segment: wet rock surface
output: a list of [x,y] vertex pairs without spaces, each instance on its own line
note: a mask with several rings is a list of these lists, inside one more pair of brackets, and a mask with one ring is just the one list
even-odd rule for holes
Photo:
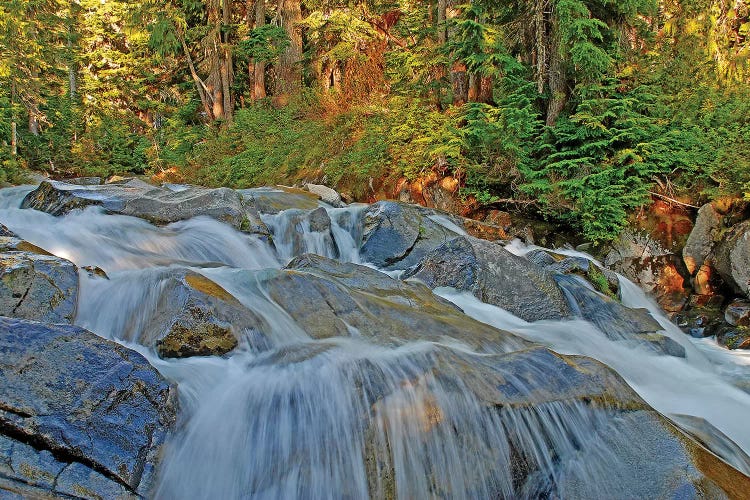
[[241,196],[235,191],[227,188],[210,189],[191,186],[179,191],[153,186],[137,179],[131,179],[122,183],[97,186],[82,186],[55,181],[45,181],[35,190],[28,194],[22,203],[21,208],[32,208],[58,216],[90,206],[100,206],[108,212],[143,218],[155,224],[166,224],[202,215],[211,217],[239,229],[248,216],[244,207]]
[[558,319],[568,316],[570,312],[562,293],[552,275],[524,258],[511,254],[500,245],[469,237],[460,237],[443,244],[430,253],[416,266],[405,273],[402,278],[416,278],[431,288],[442,287],[450,287],[470,292],[482,301],[505,309],[527,321]]
[[0,249],[5,250],[17,250],[0,253],[0,315],[16,317],[53,323],[71,323],[75,314],[78,295],[78,274],[76,266],[69,261],[55,256],[29,251],[18,251],[22,249],[34,250],[36,247],[16,238],[0,236]]
[[267,272],[262,278],[262,286],[274,302],[280,306],[312,338],[361,337],[380,344],[395,345],[414,340],[439,340],[451,337],[477,348],[489,347],[509,349],[526,345],[525,341],[511,334],[480,323],[466,316],[453,304],[433,294],[423,285],[402,282],[367,267],[344,263],[310,254],[295,258],[284,270]]
[[173,389],[141,355],[78,327],[61,325],[52,326],[30,321],[0,317],[0,485],[0,490],[14,492],[23,497],[70,495],[85,498],[109,498],[147,495],[153,480],[155,468],[165,436],[175,422],[175,406]]
[[[360,250],[363,260],[385,269],[406,269],[418,263],[425,255],[446,242],[459,236],[463,231],[457,223],[451,221],[445,216],[428,209],[396,202],[385,201],[376,203],[368,207],[363,214],[363,236]],[[445,219],[442,224],[434,219],[435,216]],[[455,230],[446,228],[446,224],[455,226]]]
[[715,266],[723,279],[734,291],[750,297],[750,221],[746,221],[733,227],[723,235],[721,243],[716,248],[714,260]]
[[194,356],[224,355],[236,348],[242,339],[252,338],[256,346],[262,346],[265,326],[263,320],[243,305],[233,296],[216,283],[202,275],[190,270],[171,269],[166,271],[166,276],[160,289],[153,315],[142,325],[143,331],[140,335],[135,331],[128,332],[130,337],[144,345],[154,347],[159,355],[164,358],[178,358]]

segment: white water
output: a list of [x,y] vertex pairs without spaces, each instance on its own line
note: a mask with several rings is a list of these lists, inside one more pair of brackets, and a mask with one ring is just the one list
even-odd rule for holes
[[[482,363],[488,355],[474,353],[458,342],[416,342],[389,349],[354,338],[315,340],[265,293],[260,283],[265,269],[278,269],[301,252],[312,251],[351,262],[359,262],[359,206],[326,210],[331,220],[330,233],[312,231],[302,212],[289,210],[264,218],[274,235],[274,246],[205,217],[158,228],[136,218],[103,214],[96,207],[57,218],[39,212],[14,208],[31,188],[0,189],[0,221],[27,240],[81,266],[101,266],[110,279],[91,277],[82,270],[77,324],[138,350],[164,375],[178,384],[182,411],[181,427],[168,446],[155,496],[162,498],[363,498],[395,491],[400,498],[535,498],[544,495],[614,498],[637,494],[640,479],[607,442],[628,443],[610,414],[577,404],[551,403],[525,409],[493,411],[472,395],[455,360],[470,366]],[[670,335],[690,350],[687,360],[664,356],[611,340],[589,323],[576,321],[526,323],[507,312],[450,289],[436,292],[457,304],[471,316],[562,352],[592,356],[612,366],[650,403],[662,412],[703,416],[749,451],[750,437],[741,431],[750,406],[750,396],[727,383],[714,368],[718,356],[704,356],[665,322]],[[259,350],[245,344],[228,358],[211,357],[164,360],[137,342],[146,319],[153,314],[166,274],[185,266],[215,281],[269,323],[269,345]],[[516,484],[509,474],[512,449],[540,469],[523,485]],[[640,292],[625,285],[622,299],[633,306],[655,308]],[[750,366],[750,358],[725,357],[720,366]]]

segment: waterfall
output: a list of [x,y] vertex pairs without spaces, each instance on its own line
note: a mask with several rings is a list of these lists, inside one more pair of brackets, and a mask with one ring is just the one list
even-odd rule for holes
[[[21,237],[80,266],[99,266],[108,273],[105,279],[82,270],[76,324],[139,351],[165,376],[178,384],[182,419],[164,454],[155,496],[159,498],[462,498],[610,498],[649,496],[650,491],[628,462],[652,454],[647,446],[629,442],[628,429],[647,429],[653,418],[637,412],[625,418],[608,409],[597,410],[578,401],[541,401],[536,405],[494,407],[479,397],[487,381],[467,379],[466,369],[480,367],[504,382],[511,392],[526,393],[549,381],[542,364],[522,376],[493,366],[508,352],[478,351],[450,338],[440,342],[415,341],[383,346],[353,336],[316,340],[279,305],[264,286],[264,279],[300,254],[309,252],[358,264],[362,205],[344,208],[288,209],[261,217],[272,234],[272,240],[243,233],[205,216],[157,227],[142,220],[89,208],[61,217],[15,208],[31,187],[0,189],[0,220]],[[648,308],[670,337],[687,349],[687,358],[664,356],[612,338],[593,323],[579,319],[528,323],[469,294],[440,288],[435,293],[459,306],[468,316],[564,354],[588,355],[614,368],[649,403],[662,413],[702,416],[750,453],[750,440],[744,419],[750,414],[750,395],[731,385],[705,348],[695,348],[632,283],[620,276],[624,305]],[[140,342],[145,323],[156,311],[158,296],[171,272],[187,269],[210,279],[260,316],[268,327],[263,345],[248,337],[230,356],[162,359]],[[722,365],[750,365],[749,358],[724,358]],[[455,225],[448,217],[434,216],[433,220],[451,230]],[[512,474],[520,462],[530,473],[522,480]],[[521,255],[528,249],[516,243],[511,248]]]

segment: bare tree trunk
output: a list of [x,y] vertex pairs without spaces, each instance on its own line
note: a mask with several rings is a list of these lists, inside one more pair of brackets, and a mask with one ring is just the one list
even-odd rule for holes
[[[223,116],[227,124],[231,125],[233,121],[233,117],[234,99],[231,91],[234,81],[233,60],[228,31],[224,31],[220,53],[221,62],[220,65],[220,73],[222,84],[223,106],[224,113]],[[231,24],[232,5],[231,0],[223,0],[222,5],[222,25],[228,28]]]
[[559,28],[556,20],[553,20],[552,31],[550,47],[549,68],[547,84],[550,95],[547,109],[546,124],[551,127],[556,123],[557,119],[567,103],[568,99],[568,92],[566,82],[566,75],[563,57],[561,52]]
[[453,64],[450,75],[451,79],[453,98],[453,105],[458,106],[465,104],[468,100],[468,95],[469,89],[468,78],[465,64],[457,62]]
[[[253,79],[253,99],[258,100],[266,97],[265,80],[265,62],[256,60],[252,63]],[[254,4],[255,28],[259,28],[265,25],[265,0],[255,0]]]
[[438,38],[438,42],[442,45],[446,43],[447,39],[446,15],[447,11],[448,0],[437,0],[437,16]]
[[17,156],[17,125],[15,120],[14,119],[11,123],[11,154],[13,157]]
[[485,103],[490,104],[494,103],[494,81],[492,77],[488,76],[480,76],[479,79],[479,89],[477,98],[477,102]]
[[467,98],[468,102],[475,102],[478,100],[480,91],[480,79],[478,75],[473,73],[469,75],[468,82],[468,89]]
[[301,30],[298,24],[302,19],[300,0],[279,0],[279,11],[281,19],[281,23],[285,30],[289,39],[289,45],[279,59],[276,92],[277,96],[290,95],[298,92],[301,87],[302,74],[300,64],[302,57],[302,41]]
[[547,65],[547,24],[545,20],[545,16],[546,0],[535,0],[534,5],[533,22],[535,39],[534,50],[534,61],[536,68],[537,91],[540,95],[544,93],[548,70]]

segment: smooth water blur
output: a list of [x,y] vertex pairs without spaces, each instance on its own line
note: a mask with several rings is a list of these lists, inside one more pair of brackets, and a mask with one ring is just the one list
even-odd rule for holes
[[[156,498],[378,498],[394,494],[400,498],[516,498],[563,497],[616,498],[638,491],[640,479],[616,450],[629,442],[614,414],[577,403],[548,403],[499,410],[478,400],[467,379],[466,369],[483,367],[489,353],[476,353],[458,341],[414,342],[394,347],[377,346],[353,337],[313,340],[261,287],[263,276],[305,251],[359,264],[362,204],[339,209],[323,206],[331,222],[329,231],[313,230],[308,210],[287,210],[262,217],[274,236],[271,240],[242,233],[206,216],[159,227],[132,217],[106,214],[94,207],[59,217],[17,207],[33,186],[0,190],[0,221],[23,238],[81,266],[100,266],[107,274],[107,279],[82,271],[76,324],[139,351],[166,377],[179,385],[181,423],[165,450]],[[741,429],[750,409],[750,397],[721,378],[750,364],[750,358],[711,354],[706,346],[693,347],[640,291],[623,280],[623,300],[627,305],[649,308],[673,338],[689,350],[687,359],[659,355],[635,345],[613,341],[590,323],[579,320],[529,323],[466,294],[443,288],[435,292],[460,306],[468,315],[564,353],[589,355],[613,367],[651,404],[662,412],[703,416],[736,441],[746,451],[750,451],[750,438]],[[187,269],[204,275],[225,289],[268,323],[268,345],[255,350],[248,339],[228,357],[161,358],[138,342],[149,319],[156,313],[159,296],[171,274]],[[512,476],[511,462],[520,458],[534,471],[523,484]],[[521,393],[529,389],[512,372],[503,375]],[[449,218],[435,215],[432,220],[461,235]],[[521,255],[529,249],[515,242],[509,249]]]

